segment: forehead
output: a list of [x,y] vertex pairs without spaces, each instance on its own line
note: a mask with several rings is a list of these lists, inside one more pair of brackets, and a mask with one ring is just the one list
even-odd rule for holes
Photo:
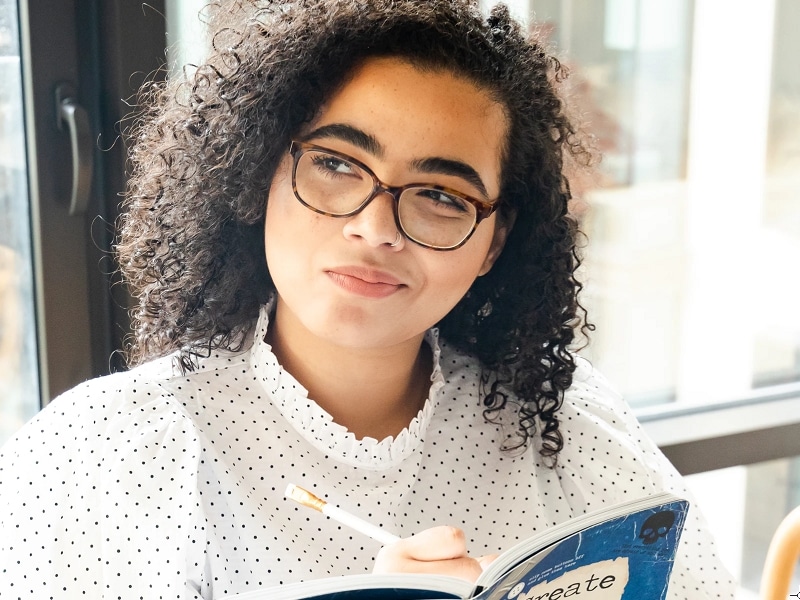
[[443,69],[421,69],[399,58],[371,58],[356,67],[348,78],[325,102],[308,130],[313,130],[330,124],[344,124],[362,131],[376,139],[379,145],[372,154],[387,163],[410,162],[431,157],[438,157],[462,161],[472,166],[486,182],[490,197],[499,193],[499,176],[508,125],[503,106],[492,98],[491,94],[466,78]]

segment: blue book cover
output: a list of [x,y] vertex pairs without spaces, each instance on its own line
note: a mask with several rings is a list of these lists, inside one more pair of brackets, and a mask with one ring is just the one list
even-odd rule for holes
[[529,556],[498,577],[475,597],[481,600],[561,600],[579,596],[581,600],[662,600],[666,597],[669,578],[688,509],[688,502],[677,499],[629,512],[584,528],[568,535]]

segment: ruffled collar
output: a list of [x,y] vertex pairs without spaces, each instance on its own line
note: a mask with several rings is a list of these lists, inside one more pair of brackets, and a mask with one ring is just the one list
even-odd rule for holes
[[289,373],[280,365],[270,346],[265,340],[273,305],[272,301],[262,307],[255,331],[250,356],[250,365],[273,404],[300,435],[319,450],[351,466],[376,470],[386,469],[398,465],[420,447],[437,402],[438,392],[445,384],[440,364],[441,350],[438,337],[438,329],[434,328],[427,331],[425,339],[432,349],[433,365],[429,395],[423,407],[409,425],[396,436],[378,440],[371,438],[356,439],[355,435],[344,427],[334,422],[332,416],[309,398],[307,390]]

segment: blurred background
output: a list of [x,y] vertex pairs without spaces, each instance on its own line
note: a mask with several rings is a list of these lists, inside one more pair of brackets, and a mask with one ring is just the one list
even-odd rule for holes
[[[800,501],[800,254],[800,2],[788,0],[512,0],[511,11],[545,38],[571,73],[564,92],[603,156],[594,173],[576,177],[574,211],[587,235],[582,273],[590,319],[598,327],[584,353],[628,399],[647,429],[688,479],[715,531],[724,561],[741,583],[739,599],[755,598],[767,544],[780,519]],[[125,147],[118,134],[128,126],[136,89],[144,82],[181,74],[185,64],[200,62],[208,46],[201,17],[204,1],[62,0],[55,2],[0,0],[0,444],[48,401],[85,378],[125,368],[120,352],[127,329],[128,299],[117,278],[110,251],[121,192],[125,189]]]

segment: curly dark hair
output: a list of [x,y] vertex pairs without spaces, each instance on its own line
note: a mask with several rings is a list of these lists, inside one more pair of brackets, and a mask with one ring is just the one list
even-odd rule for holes
[[510,124],[501,168],[501,214],[515,221],[502,253],[490,273],[476,280],[466,295],[438,325],[447,342],[477,357],[484,364],[484,414],[490,421],[509,401],[518,402],[520,419],[511,447],[524,447],[540,428],[540,454],[554,459],[564,444],[557,415],[576,366],[571,349],[579,330],[589,328],[578,296],[581,286],[574,274],[580,262],[576,247],[578,225],[568,210],[569,188],[564,165],[570,157],[590,155],[568,116],[557,89],[566,72],[560,63],[499,5],[486,18],[470,0],[297,0],[291,1],[229,0],[212,7],[213,55],[185,79],[152,86],[142,99],[145,107],[132,129],[131,176],[117,248],[121,269],[139,303],[132,312],[134,331],[128,353],[130,365],[179,350],[183,366],[191,370],[193,359],[216,348],[238,348],[274,288],[265,261],[263,234],[265,203],[271,180],[292,139],[361,60],[378,56],[397,56],[420,68],[447,70],[470,80],[502,104]]

